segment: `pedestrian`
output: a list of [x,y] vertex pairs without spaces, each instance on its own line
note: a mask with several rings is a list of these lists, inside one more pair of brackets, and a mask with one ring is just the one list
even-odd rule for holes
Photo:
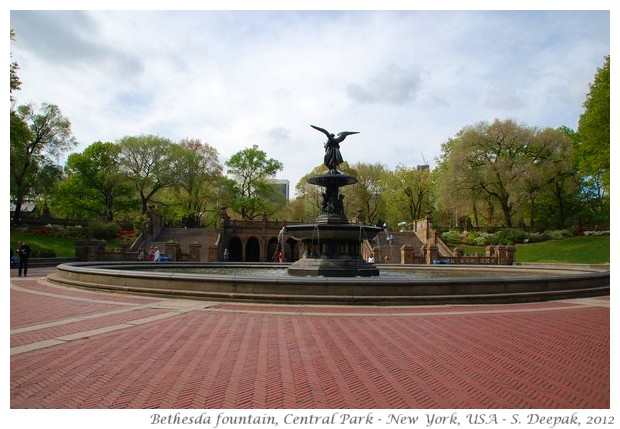
[[277,256],[279,262],[282,263],[283,260],[283,256],[284,257],[282,252],[280,251]]
[[384,262],[385,264],[389,264],[390,262],[390,258],[389,254],[386,254],[384,258]]
[[153,261],[155,262],[159,262],[161,257],[161,255],[160,251],[158,247],[155,247],[155,251]]
[[373,264],[375,263],[375,259],[373,255],[371,255],[368,260],[368,262]]
[[229,259],[229,250],[226,248],[225,247],[223,254],[223,258],[226,263]]
[[31,249],[29,245],[25,242],[22,241],[18,243],[18,247],[17,252],[19,260],[18,271],[18,276],[22,276],[22,271],[24,276],[27,276],[28,264],[29,258],[31,254]]
[[138,254],[138,261],[144,261],[145,255],[145,251],[144,247],[141,247]]

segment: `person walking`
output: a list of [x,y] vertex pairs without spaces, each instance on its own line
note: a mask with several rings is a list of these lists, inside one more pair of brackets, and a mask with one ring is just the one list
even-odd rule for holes
[[31,253],[31,249],[29,245],[25,242],[22,241],[18,243],[18,247],[17,252],[19,260],[18,271],[18,276],[22,276],[23,271],[24,277],[27,276],[28,264],[29,258]]

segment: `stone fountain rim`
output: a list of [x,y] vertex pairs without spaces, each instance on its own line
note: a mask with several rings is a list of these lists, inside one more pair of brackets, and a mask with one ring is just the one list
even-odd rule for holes
[[[221,301],[260,302],[296,304],[365,305],[394,305],[507,303],[526,302],[608,295],[610,288],[610,270],[602,267],[566,265],[490,266],[447,266],[405,265],[406,269],[429,270],[491,270],[500,272],[506,270],[529,271],[533,276],[511,278],[481,277],[420,279],[316,277],[302,277],[270,279],[235,275],[229,276],[182,273],[148,272],[152,269],[166,267],[225,267],[286,268],[288,264],[266,263],[213,263],[92,262],[88,263],[76,262],[59,265],[56,271],[47,276],[49,281],[60,285],[127,293]],[[403,269],[403,265],[378,265],[382,270]],[[129,271],[132,267],[138,270]]]

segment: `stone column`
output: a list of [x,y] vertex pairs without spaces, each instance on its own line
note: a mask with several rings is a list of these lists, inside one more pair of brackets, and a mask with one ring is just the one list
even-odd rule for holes
[[428,248],[426,255],[426,264],[432,265],[430,264],[432,264],[434,260],[438,259],[438,247],[434,244],[430,244],[429,243]]
[[461,264],[461,262],[460,258],[464,256],[464,250],[460,247],[455,247],[453,250],[453,255],[456,259],[455,263],[457,264]]
[[198,242],[194,242],[189,245],[189,261],[194,262],[200,262],[201,260],[201,246]]
[[172,261],[177,261],[177,252],[179,245],[179,243],[174,240],[169,240],[169,241],[165,243],[165,252],[166,256],[170,257]]
[[401,264],[413,264],[414,262],[414,249],[412,245],[405,244],[401,246]]
[[218,246],[216,245],[211,245],[209,246],[208,247],[208,261],[210,262],[214,262],[219,260],[218,257]]
[[506,265],[506,246],[501,244],[497,246],[498,265]]
[[81,262],[86,262],[88,257],[88,242],[84,240],[77,240],[75,243],[75,255],[77,260]]
[[495,247],[494,245],[490,245],[486,247],[486,256],[488,257],[492,257],[496,256],[495,253]]
[[506,247],[506,265],[513,265],[515,261],[516,255],[516,250],[515,246],[510,245]]

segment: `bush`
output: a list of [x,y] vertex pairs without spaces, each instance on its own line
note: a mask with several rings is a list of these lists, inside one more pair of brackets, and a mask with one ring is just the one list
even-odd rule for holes
[[462,242],[464,244],[476,246],[484,246],[488,244],[488,241],[491,236],[492,235],[485,232],[472,231],[464,235]]
[[462,241],[462,233],[458,231],[452,230],[445,232],[441,234],[441,238],[445,243],[460,244]]
[[93,223],[88,227],[89,233],[93,238],[107,240],[116,239],[120,231],[120,226],[113,222],[103,224]]
[[57,256],[55,252],[53,250],[44,248],[40,249],[34,248],[31,253],[31,257],[34,258],[54,258]]
[[499,231],[494,234],[489,239],[489,244],[497,245],[500,244],[506,245],[527,242],[528,238],[528,233],[524,231],[516,229],[511,228],[507,228]]

